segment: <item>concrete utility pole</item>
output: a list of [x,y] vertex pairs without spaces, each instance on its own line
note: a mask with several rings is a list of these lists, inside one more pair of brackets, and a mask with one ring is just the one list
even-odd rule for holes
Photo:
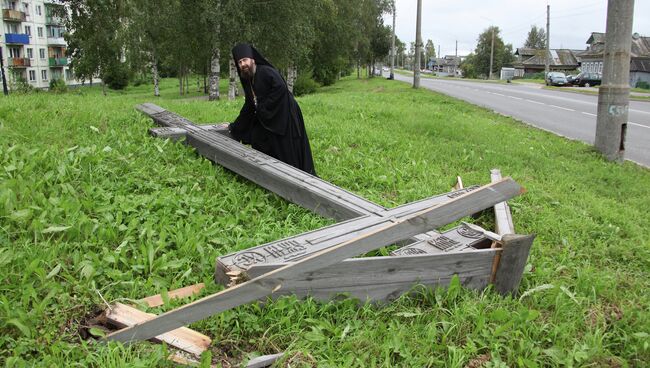
[[629,97],[630,88],[629,83],[630,59],[633,20],[634,0],[608,0],[608,7],[605,45],[603,61],[603,71],[602,84],[599,90],[595,146],[609,161],[621,161],[624,157],[624,146],[628,119]]
[[488,79],[492,79],[493,60],[494,48],[494,36],[495,26],[492,26],[492,33],[491,48],[490,59],[489,74]]
[[416,33],[415,56],[414,71],[413,88],[420,88],[420,75],[421,53],[422,44],[421,33],[421,18],[422,0],[417,0],[417,10]]
[[392,80],[394,79],[394,75],[395,53],[395,35],[396,13],[396,5],[394,1],[393,3],[393,17],[392,32],[391,53],[390,75],[388,79]]
[[455,46],[455,51],[454,68],[454,77],[456,77],[457,73],[457,67],[458,53],[457,48],[458,50],[457,44],[458,46],[458,42],[456,39]]
[[3,87],[3,92],[5,96],[8,95],[8,90],[5,76],[4,69],[4,63],[3,59],[2,46],[0,46],[0,69]]
[[547,12],[546,33],[546,42],[545,63],[545,76],[544,78],[546,79],[549,72],[549,66],[550,44],[550,5],[547,5]]

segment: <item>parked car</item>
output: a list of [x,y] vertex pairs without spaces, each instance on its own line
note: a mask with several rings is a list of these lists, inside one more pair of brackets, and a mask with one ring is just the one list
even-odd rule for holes
[[600,73],[584,72],[581,73],[574,79],[573,84],[579,86],[584,86],[588,87],[598,85],[600,85],[602,81],[602,76]]
[[561,86],[568,85],[568,82],[565,74],[560,72],[549,72],[546,77],[546,81],[545,81],[547,86]]
[[576,77],[575,75],[567,75],[566,77],[567,81],[569,84],[573,84],[574,81]]

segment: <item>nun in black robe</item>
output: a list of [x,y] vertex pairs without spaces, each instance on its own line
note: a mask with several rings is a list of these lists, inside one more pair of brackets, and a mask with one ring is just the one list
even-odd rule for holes
[[[232,53],[245,94],[245,102],[236,120],[228,126],[232,137],[245,144],[250,144],[253,148],[310,174],[316,175],[308,139],[301,111],[299,106],[288,89],[286,83],[277,70],[254,48],[247,44],[239,44],[233,48]],[[254,76],[250,79],[243,77],[238,61],[243,58],[252,58],[256,64]]]

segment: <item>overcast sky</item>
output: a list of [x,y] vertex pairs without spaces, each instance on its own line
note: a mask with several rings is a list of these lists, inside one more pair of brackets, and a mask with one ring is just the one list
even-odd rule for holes
[[[422,34],[423,44],[430,38],[436,46],[436,54],[440,45],[442,55],[454,55],[456,39],[458,43],[458,55],[466,55],[474,50],[478,35],[491,25],[497,25],[501,30],[501,35],[505,42],[513,44],[513,50],[523,46],[531,26],[546,27],[546,4],[550,5],[550,48],[584,49],[591,32],[605,32],[606,24],[607,0],[548,0],[460,0],[444,1],[422,0]],[[396,36],[408,45],[415,40],[417,0],[396,0]],[[650,0],[635,0],[633,31],[645,36],[650,36]],[[385,24],[392,26],[392,15],[385,15]]]

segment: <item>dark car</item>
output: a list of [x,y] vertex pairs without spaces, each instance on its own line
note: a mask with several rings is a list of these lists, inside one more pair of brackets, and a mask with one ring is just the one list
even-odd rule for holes
[[573,84],[574,81],[576,77],[575,75],[567,75],[566,77],[567,81],[569,84]]
[[547,74],[546,81],[546,85],[555,86],[561,86],[568,85],[568,82],[564,73],[558,72],[550,72]]
[[600,73],[586,72],[582,72],[573,80],[573,84],[579,86],[583,86],[588,87],[592,86],[601,85],[602,77]]

